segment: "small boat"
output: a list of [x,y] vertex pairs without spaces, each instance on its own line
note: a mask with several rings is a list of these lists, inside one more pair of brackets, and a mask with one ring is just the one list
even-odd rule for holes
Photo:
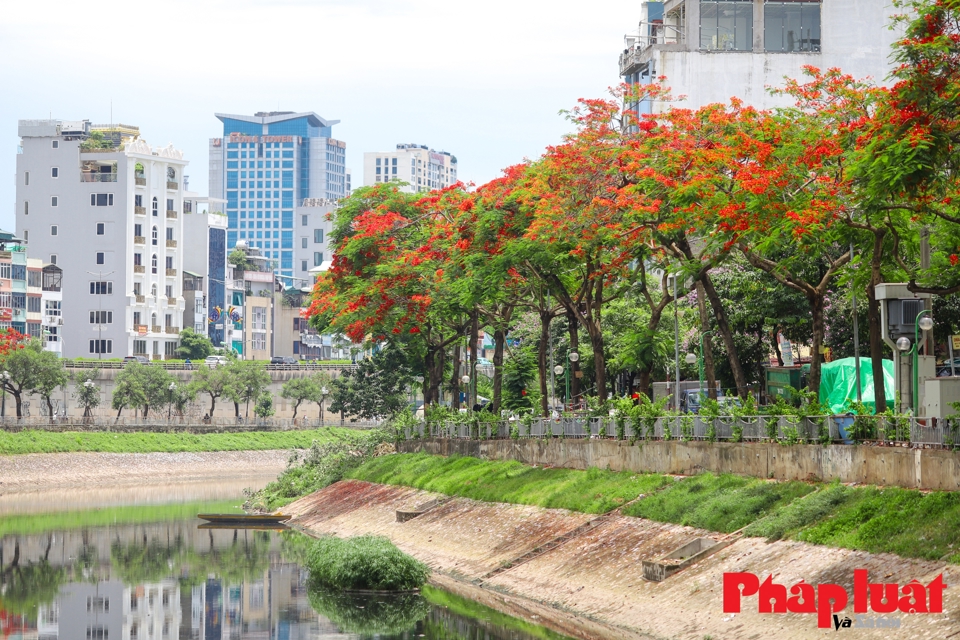
[[198,514],[198,518],[205,520],[212,524],[219,525],[228,525],[236,527],[259,527],[280,526],[292,516],[281,514],[257,514],[253,515],[243,514]]

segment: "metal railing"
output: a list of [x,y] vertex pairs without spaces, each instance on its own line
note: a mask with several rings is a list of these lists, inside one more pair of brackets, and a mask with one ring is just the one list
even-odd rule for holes
[[52,419],[46,415],[27,416],[19,418],[9,415],[0,418],[0,430],[10,432],[29,430],[54,431],[167,432],[187,431],[196,433],[211,432],[268,431],[306,430],[334,426],[361,429],[372,429],[381,426],[382,422],[370,421],[352,421],[348,419],[341,424],[340,417],[329,415],[321,422],[318,417],[298,417],[295,421],[289,418],[221,417],[203,419],[197,416],[172,416],[168,420],[164,409],[146,418],[130,415],[103,415],[85,418],[79,416],[57,417]]
[[[307,371],[339,371],[345,369],[351,370],[357,368],[355,364],[324,363],[323,361],[302,361],[296,364],[264,364],[267,371],[296,371],[300,370]],[[122,369],[126,364],[120,360],[67,360],[63,363],[67,369],[90,369],[94,368],[107,369]],[[196,370],[204,361],[195,361],[188,365],[181,362],[154,362],[149,366],[158,366],[171,370]]]
[[89,172],[85,173],[80,173],[82,183],[87,183],[117,182],[117,174],[113,173],[92,173]]
[[715,441],[736,442],[778,442],[783,444],[852,443],[858,442],[905,446],[909,445],[952,448],[960,447],[960,419],[951,420],[902,416],[761,416],[742,417],[724,416],[711,419],[690,414],[619,422],[614,418],[584,418],[580,417],[538,418],[527,424],[520,420],[439,422],[421,423],[415,427],[406,427],[404,435],[407,439],[428,437],[461,439],[544,438],[554,437],[592,439]]

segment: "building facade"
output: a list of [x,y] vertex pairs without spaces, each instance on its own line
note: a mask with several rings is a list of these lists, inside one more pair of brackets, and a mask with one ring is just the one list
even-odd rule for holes
[[222,311],[227,308],[226,286],[227,252],[226,246],[227,222],[226,215],[222,213],[222,201],[201,197],[187,193],[184,200],[184,258],[183,289],[185,301],[184,326],[192,327],[195,332],[208,336],[215,347],[224,346],[226,339],[226,326]]
[[402,190],[410,192],[421,192],[444,188],[457,183],[457,158],[448,152],[431,150],[426,145],[406,144],[396,144],[396,151],[382,152],[364,152],[364,185],[369,186],[384,182],[397,181],[408,183]]
[[223,124],[223,137],[210,139],[210,197],[224,199],[227,218],[227,251],[241,241],[261,251],[263,256],[273,262],[281,275],[291,278],[295,276],[295,207],[305,199],[318,198],[336,201],[347,194],[347,179],[345,163],[345,142],[332,138],[332,127],[340,121],[324,119],[312,112],[259,112],[252,116],[215,114]]
[[75,275],[74,286],[62,290],[61,328],[62,352],[65,357],[121,357],[138,353],[157,360],[175,357],[183,313],[182,280],[182,178],[187,162],[173,145],[161,148],[148,145],[139,135],[139,128],[125,125],[91,125],[89,121],[20,120],[21,147],[17,157],[16,217],[17,235],[29,244],[33,256]]
[[642,2],[639,29],[625,37],[625,48],[619,58],[620,74],[626,84],[648,84],[662,75],[674,98],[685,96],[681,102],[632,103],[631,107],[639,114],[664,111],[672,105],[694,109],[707,104],[728,102],[733,95],[758,108],[791,105],[790,97],[770,95],[768,88],[783,86],[785,77],[803,79],[803,66],[810,65],[822,69],[837,68],[858,78],[869,76],[882,83],[890,70],[889,55],[898,33],[887,29],[895,9],[888,0],[773,1],[768,0],[668,0],[664,2]]

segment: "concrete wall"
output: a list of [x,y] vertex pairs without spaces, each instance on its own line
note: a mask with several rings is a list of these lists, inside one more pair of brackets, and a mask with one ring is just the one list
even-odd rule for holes
[[804,445],[784,446],[773,443],[723,443],[668,441],[639,442],[633,445],[626,441],[604,440],[536,439],[477,441],[468,440],[431,439],[402,442],[397,449],[403,452],[423,452],[442,455],[457,454],[499,460],[515,460],[526,464],[584,469],[594,467],[619,471],[651,472],[688,475],[705,471],[730,473],[781,480],[805,480],[818,479],[934,490],[960,490],[960,454],[945,450],[843,445]]

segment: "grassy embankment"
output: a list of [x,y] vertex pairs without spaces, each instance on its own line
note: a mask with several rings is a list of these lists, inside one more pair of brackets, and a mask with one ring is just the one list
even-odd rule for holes
[[26,431],[14,433],[0,432],[0,455],[40,453],[84,452],[137,453],[160,452],[200,452],[287,449],[300,449],[309,448],[315,440],[323,443],[350,440],[358,438],[358,431],[339,427],[325,427],[321,429],[296,431],[221,433],[200,434],[180,433],[116,432],[62,432]]
[[745,534],[775,539],[793,539],[823,545],[934,560],[942,558],[960,564],[960,492],[923,492],[897,488],[849,487],[833,483],[777,482],[731,475],[706,473],[676,481],[660,474],[635,474],[592,469],[587,471],[529,467],[516,462],[488,461],[464,457],[443,457],[424,454],[399,454],[374,458],[348,473],[348,477],[377,483],[403,485],[444,494],[481,500],[567,509],[589,513],[605,513],[644,494],[643,498],[624,507],[625,515],[692,526],[727,533],[746,527]]

